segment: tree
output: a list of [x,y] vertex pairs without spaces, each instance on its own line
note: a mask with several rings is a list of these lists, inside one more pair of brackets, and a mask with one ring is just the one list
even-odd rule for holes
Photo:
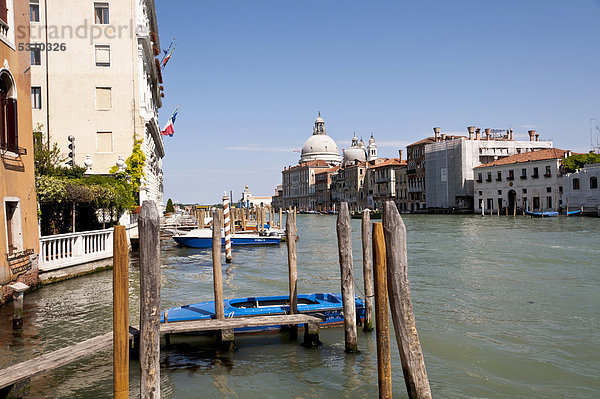
[[565,169],[565,172],[569,173],[573,173],[582,168],[587,164],[598,163],[600,162],[600,154],[591,152],[586,154],[574,154],[570,156],[563,160],[562,164]]
[[166,208],[166,212],[169,213],[174,213],[175,211],[173,203],[170,197],[167,202]]

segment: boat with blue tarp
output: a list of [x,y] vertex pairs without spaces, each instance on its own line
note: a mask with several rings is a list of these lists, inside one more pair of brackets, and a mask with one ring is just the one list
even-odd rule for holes
[[[224,311],[225,317],[231,318],[290,314],[289,294],[280,296],[268,296],[228,299],[224,300]],[[299,313],[315,316],[322,319],[321,327],[330,327],[342,325],[344,320],[342,297],[339,293],[298,294],[297,307]],[[215,315],[214,301],[200,303],[171,308],[161,312],[161,323],[171,323],[175,322],[214,319]],[[282,325],[274,325],[270,326],[248,327],[233,330],[237,333],[252,333],[277,332],[281,329]],[[365,309],[363,300],[355,296],[355,301],[357,320],[359,324],[363,324]]]
[[[265,234],[255,233],[236,233],[231,236],[231,246],[279,245],[281,241],[281,234],[277,232],[268,233],[268,230]],[[172,238],[179,244],[187,247],[196,248],[212,248],[212,229],[196,229],[184,234],[174,235]],[[225,241],[224,234],[222,231],[222,248],[225,249]]]

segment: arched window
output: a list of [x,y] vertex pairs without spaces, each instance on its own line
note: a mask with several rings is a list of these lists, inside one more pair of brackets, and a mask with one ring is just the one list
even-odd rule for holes
[[0,74],[0,146],[2,149],[14,152],[18,152],[17,100],[15,95],[16,91],[14,85],[12,77],[9,72],[3,70]]
[[573,190],[579,190],[580,188],[580,182],[579,178],[574,178],[573,181]]
[[598,182],[597,177],[593,176],[594,177],[590,177],[590,189],[597,189],[598,187]]

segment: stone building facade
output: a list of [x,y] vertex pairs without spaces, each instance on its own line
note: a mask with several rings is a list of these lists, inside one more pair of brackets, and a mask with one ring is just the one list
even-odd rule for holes
[[569,205],[569,210],[575,210],[582,207],[584,214],[589,215],[600,216],[600,190],[599,186],[600,176],[600,163],[586,165],[577,172],[564,175],[563,180],[563,206]]
[[[141,140],[141,148],[146,158],[144,169],[145,176],[140,189],[140,201],[151,199],[162,205],[163,186],[162,160],[165,154],[163,142],[158,123],[158,111],[162,104],[162,76],[159,64],[160,45],[154,0],[131,0],[116,2],[76,2],[64,0],[55,0],[51,2],[31,2],[30,40],[33,50],[31,54],[31,90],[33,121],[34,128],[40,127],[45,141],[57,143],[65,156],[70,152],[68,136],[75,137],[74,161],[78,166],[88,166],[91,174],[105,174],[131,155],[135,140]],[[49,38],[47,27],[52,27],[58,37]],[[58,51],[41,51],[58,43]]]
[[25,51],[17,51],[19,43],[29,43],[29,11],[27,2],[12,0],[1,0],[0,5],[0,59],[3,63],[0,67],[0,130],[0,194],[1,203],[0,218],[0,304],[12,293],[5,284],[18,280],[30,285],[37,281],[37,256],[39,247],[32,125],[30,86],[30,54]]
[[474,168],[475,178],[474,186],[475,196],[475,212],[505,213],[507,209],[509,214],[521,212],[525,209],[531,211],[558,211],[563,205],[563,175],[561,171],[561,161],[571,153],[569,151],[553,148],[521,153],[500,159]]

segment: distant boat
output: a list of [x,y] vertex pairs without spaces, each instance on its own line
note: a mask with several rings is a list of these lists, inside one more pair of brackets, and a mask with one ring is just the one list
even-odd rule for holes
[[[245,317],[289,314],[289,295],[276,296],[250,297],[224,300],[224,313],[226,317]],[[321,326],[326,327],[337,326],[343,324],[343,306],[341,294],[323,293],[298,295],[297,307],[299,313],[316,316],[322,319]],[[171,308],[161,312],[161,323],[213,319],[215,318],[215,310],[214,301],[200,303]],[[234,329],[238,333],[276,332],[280,329],[280,325],[253,327]],[[357,321],[362,324],[365,312],[364,301],[355,296]]]
[[[382,217],[382,212],[378,210],[370,210],[370,218],[373,219],[381,219]],[[358,211],[354,211],[352,212],[351,213],[351,218],[354,219],[362,219],[362,212]]]
[[[193,248],[212,248],[212,229],[195,229],[186,234],[175,235],[172,237],[178,244]],[[232,246],[280,245],[281,240],[280,235],[274,232],[273,235],[262,235],[255,233],[251,233],[233,234],[231,241]],[[222,248],[225,249],[225,243],[224,234],[222,231]]]
[[567,216],[574,216],[581,215],[583,213],[583,209],[579,209],[575,211],[568,211],[564,214]]
[[531,212],[533,211],[531,211],[525,210],[525,214],[530,216],[537,217],[554,217],[559,216],[559,213],[555,211]]

